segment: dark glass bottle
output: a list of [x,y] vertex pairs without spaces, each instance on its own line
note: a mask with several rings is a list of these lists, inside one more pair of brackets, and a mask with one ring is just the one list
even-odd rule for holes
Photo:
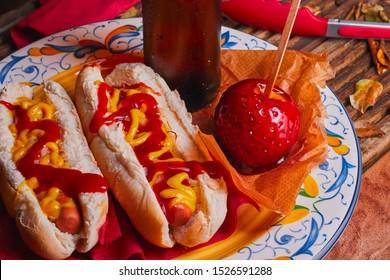
[[185,102],[188,110],[194,112],[210,104],[215,98],[221,80],[220,57],[220,47],[221,15],[220,0],[142,0],[144,45],[145,64],[151,67],[164,78],[172,90],[177,89]]

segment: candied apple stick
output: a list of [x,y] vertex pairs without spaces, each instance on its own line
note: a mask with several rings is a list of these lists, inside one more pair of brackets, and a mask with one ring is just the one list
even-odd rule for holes
[[285,26],[283,30],[278,48],[275,54],[274,60],[267,82],[265,92],[267,96],[271,95],[275,82],[279,72],[280,68],[287,46],[288,42],[295,20],[300,4],[301,0],[292,0],[292,2]]

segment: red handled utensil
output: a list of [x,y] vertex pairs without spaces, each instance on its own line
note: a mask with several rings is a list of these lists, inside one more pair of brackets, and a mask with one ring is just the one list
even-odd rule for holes
[[[390,40],[390,23],[329,19],[316,16],[307,8],[303,7],[298,10],[292,34],[302,36],[310,36],[333,37],[339,38],[382,39]],[[246,25],[276,32],[281,32],[283,29],[292,3],[283,4],[276,0],[222,0],[222,12],[233,20]]]

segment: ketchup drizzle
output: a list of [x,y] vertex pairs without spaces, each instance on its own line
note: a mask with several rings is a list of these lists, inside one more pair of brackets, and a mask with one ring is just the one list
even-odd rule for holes
[[65,195],[76,200],[78,194],[83,193],[105,192],[109,189],[107,183],[101,175],[90,173],[83,173],[79,170],[67,168],[59,168],[48,165],[39,164],[42,150],[47,142],[55,142],[60,138],[61,134],[60,128],[58,124],[52,120],[46,119],[35,121],[31,121],[26,110],[17,105],[13,105],[4,101],[0,101],[0,104],[4,105],[9,110],[15,112],[15,119],[17,131],[39,129],[44,131],[43,135],[16,164],[18,169],[26,179],[36,177],[39,183],[39,187],[35,191],[36,193],[56,187],[63,191]]
[[14,106],[8,102],[1,100],[0,99],[0,104],[7,108],[9,111],[13,111],[14,110]]
[[[164,199],[158,194],[164,189],[169,188],[166,183],[167,179],[181,172],[187,173],[191,179],[196,179],[197,176],[203,173],[207,173],[211,178],[215,179],[228,176],[227,172],[219,161],[214,161],[201,162],[193,161],[167,161],[163,162],[150,160],[148,155],[152,152],[161,150],[166,136],[162,128],[162,122],[156,99],[149,94],[141,92],[132,94],[127,96],[125,89],[131,88],[135,89],[141,86],[146,86],[143,84],[138,84],[130,86],[126,85],[121,89],[120,98],[118,104],[118,110],[112,114],[108,112],[109,95],[113,95],[114,88],[101,81],[98,90],[98,107],[91,121],[89,128],[91,133],[96,133],[102,125],[110,125],[122,123],[124,132],[128,132],[131,122],[130,109],[139,109],[144,105],[147,121],[145,125],[140,125],[137,133],[148,132],[152,133],[143,144],[133,147],[133,148],[140,163],[143,167],[149,183],[157,172],[162,172],[163,180],[152,186],[157,198],[164,213],[168,218],[166,206],[170,199]],[[172,153],[168,151],[159,157],[159,159],[168,159],[173,157]],[[183,183],[189,185],[188,181]],[[156,94],[160,93],[152,92]]]

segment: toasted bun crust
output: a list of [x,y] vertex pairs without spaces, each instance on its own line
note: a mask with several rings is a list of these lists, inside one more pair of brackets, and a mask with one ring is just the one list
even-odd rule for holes
[[[12,158],[11,149],[14,145],[15,140],[8,126],[13,123],[9,110],[4,106],[0,105],[0,153],[0,166],[1,178],[0,193],[10,215],[14,217],[18,229],[22,238],[32,250],[43,258],[52,259],[63,259],[69,257],[74,250],[85,252],[90,250],[98,241],[98,230],[105,221],[108,208],[108,198],[107,193],[82,193],[78,196],[83,219],[83,225],[81,231],[74,235],[62,232],[51,222],[47,219],[40,207],[37,199],[31,190],[25,183],[25,178],[18,170]],[[64,157],[71,168],[90,173],[102,175],[84,137],[79,119],[74,106],[64,89],[57,82],[49,81],[44,84],[44,88],[56,109],[54,118],[61,128],[63,144]],[[0,99],[13,104],[19,96],[33,97],[33,91],[30,87],[20,84],[7,84],[0,94]]]
[[[202,174],[197,177],[199,187],[197,191],[198,203],[196,210],[186,225],[175,227],[170,227],[147,180],[143,169],[130,145],[124,139],[121,125],[101,126],[97,134],[92,135],[88,129],[91,120],[96,111],[98,103],[96,80],[103,81],[100,68],[92,66],[87,66],[80,72],[76,85],[75,94],[76,106],[80,116],[85,133],[90,143],[90,147],[103,173],[110,185],[110,189],[126,212],[135,227],[146,240],[158,246],[165,247],[171,247],[177,242],[183,245],[190,247],[206,242],[213,236],[225,219],[227,208],[227,194],[226,185],[223,179],[216,180],[210,178],[209,174]],[[171,91],[163,79],[150,68],[141,63],[127,63],[117,65],[113,72],[106,77],[105,82],[111,86],[120,87],[124,84],[144,83],[162,95],[154,96],[157,101],[163,122],[167,123],[177,137],[173,151],[174,157],[179,157],[187,161],[193,160],[202,161],[212,160],[210,154],[198,135],[198,127],[192,124],[191,114],[187,112],[185,105],[176,91]]]

